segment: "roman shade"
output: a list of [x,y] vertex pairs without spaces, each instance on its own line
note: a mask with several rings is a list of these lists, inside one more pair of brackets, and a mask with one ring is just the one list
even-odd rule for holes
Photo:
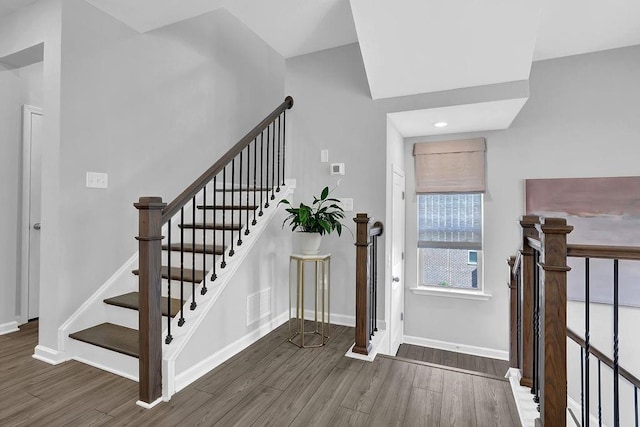
[[473,138],[475,139],[456,140],[420,143],[415,143],[413,153],[415,159],[416,193],[462,193],[485,192],[485,154],[486,144],[484,138]]

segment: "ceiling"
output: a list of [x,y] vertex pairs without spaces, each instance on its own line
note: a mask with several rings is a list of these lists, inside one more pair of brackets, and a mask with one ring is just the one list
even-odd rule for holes
[[[359,42],[372,98],[377,99],[488,85],[528,79],[532,61],[547,59],[640,44],[640,0],[542,0],[537,2],[529,0],[394,0],[181,0],[85,0],[141,33],[222,8],[227,9],[285,58]],[[512,121],[524,103],[521,97],[512,99],[393,114],[393,120],[407,137],[418,132],[422,135],[477,130],[484,125],[497,129]],[[0,18],[32,3],[38,0],[0,0]],[[432,128],[433,117],[451,113],[450,125],[443,129]],[[421,131],[410,123],[423,123]]]

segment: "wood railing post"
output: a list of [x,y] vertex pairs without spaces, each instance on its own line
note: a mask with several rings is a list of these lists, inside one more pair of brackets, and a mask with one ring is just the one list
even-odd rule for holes
[[509,267],[509,282],[508,282],[510,306],[510,331],[509,354],[509,366],[513,368],[519,368],[518,348],[519,344],[518,339],[518,330],[519,326],[518,317],[518,284],[517,277],[514,273],[513,270],[516,260],[516,256],[512,256],[507,259],[507,263]]
[[369,246],[370,242],[369,237],[369,229],[368,225],[370,220],[366,213],[358,213],[354,220],[356,223],[356,322],[355,333],[355,344],[352,351],[359,354],[368,355],[371,349],[369,323],[368,319],[369,295],[368,287],[369,285]]
[[534,215],[521,216],[520,224],[522,229],[522,249],[521,254],[522,258],[521,267],[521,290],[520,294],[522,311],[521,325],[521,346],[520,353],[522,358],[521,363],[522,376],[520,382],[521,385],[527,387],[533,387],[533,362],[534,340],[534,267],[534,250],[529,244],[528,237],[539,237],[535,226],[539,221],[539,217]]
[[567,265],[567,235],[573,230],[573,226],[568,226],[564,218],[543,218],[537,228],[540,234],[542,251],[539,260],[541,270],[540,291],[540,315],[542,320],[540,325],[539,368],[540,402],[540,419],[543,426],[566,426],[567,412],[567,382],[566,359],[567,322],[566,318],[567,290],[567,272],[571,269]]
[[160,197],[141,197],[134,206],[139,210],[139,236],[135,238],[139,241],[139,401],[150,405],[162,397],[162,324],[161,301],[161,271],[162,211],[166,205]]

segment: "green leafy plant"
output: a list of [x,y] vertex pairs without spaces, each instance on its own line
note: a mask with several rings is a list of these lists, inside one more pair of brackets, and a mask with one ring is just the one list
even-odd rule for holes
[[299,207],[295,207],[286,199],[279,202],[289,207],[285,209],[289,214],[283,223],[283,227],[288,224],[293,231],[299,230],[304,232],[319,233],[320,235],[329,234],[334,230],[341,236],[343,227],[347,227],[340,221],[345,218],[344,209],[338,204],[339,200],[329,197],[330,192],[327,186],[322,191],[319,198],[314,196],[313,202],[310,206],[300,202]]

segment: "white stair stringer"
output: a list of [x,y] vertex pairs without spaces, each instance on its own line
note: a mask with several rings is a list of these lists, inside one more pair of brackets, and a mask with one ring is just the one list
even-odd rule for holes
[[[263,210],[263,216],[257,217],[257,224],[250,227],[250,234],[242,236],[243,244],[235,247],[235,256],[229,256],[229,248],[226,249],[226,268],[220,270],[219,261],[216,269],[217,279],[211,282],[211,268],[205,276],[205,281],[208,291],[205,295],[200,295],[201,283],[196,286],[197,298],[197,308],[193,311],[189,309],[191,299],[185,300],[184,313],[185,324],[181,327],[177,326],[179,315],[171,322],[172,343],[163,345],[163,399],[167,400],[176,392],[192,381],[185,382],[185,370],[175,367],[184,356],[184,351],[212,310],[246,258],[252,253],[261,236],[269,229],[271,234],[278,230],[282,238],[286,240],[289,248],[281,248],[285,257],[289,254],[291,236],[289,232],[281,229],[284,209],[278,207],[278,202],[284,198],[290,197],[295,188],[295,180],[287,180],[285,185],[280,187],[280,192],[275,192],[275,200],[269,200],[270,207]],[[64,354],[64,360],[73,359],[133,380],[138,379],[138,362],[136,358],[108,350],[69,338],[69,334],[105,322],[109,322],[137,329],[137,311],[104,304],[103,299],[138,290],[138,277],[131,273],[138,267],[138,256],[137,252],[86,301],[76,311],[58,330],[58,347]],[[248,338],[254,341],[279,325],[284,317],[279,313],[272,311],[278,319],[267,320],[270,326],[263,324],[257,326],[252,333],[230,338],[232,342],[245,342]],[[191,201],[185,208],[186,217],[191,219]],[[225,352],[219,353],[218,357],[237,347],[226,345]],[[167,333],[165,320],[163,319],[163,342]],[[177,229],[177,216],[172,221],[172,229]],[[176,384],[176,377],[180,374],[183,379]],[[168,224],[164,224],[163,231],[165,236]],[[226,359],[241,349],[228,354]],[[285,258],[279,261],[287,266]],[[201,357],[211,359],[212,354]],[[190,371],[188,377],[194,377],[194,373]],[[195,202],[201,203],[200,197]],[[280,221],[273,221],[279,217]]]
[[[216,268],[217,278],[212,283],[210,270],[205,279],[208,291],[204,296],[198,295],[198,308],[194,311],[185,309],[185,324],[181,327],[177,327],[177,315],[172,324],[172,343],[163,345],[163,399],[168,400],[174,394],[228,358],[275,328],[288,318],[286,314],[288,306],[272,307],[271,316],[251,326],[237,325],[238,331],[229,331],[234,324],[228,317],[236,315],[245,319],[246,296],[259,289],[250,289],[252,285],[263,286],[269,275],[265,274],[255,278],[255,284],[246,276],[253,266],[258,269],[274,269],[273,264],[277,263],[279,272],[273,286],[279,285],[281,300],[288,302],[288,257],[291,252],[291,232],[282,229],[282,223],[287,212],[277,206],[279,201],[292,195],[295,187],[295,181],[287,181],[280,192],[275,192],[275,200],[269,200],[270,206],[258,220],[256,226],[252,227],[249,235],[243,235],[243,245],[235,247],[235,255],[230,258],[228,248],[226,254],[227,265],[225,269]],[[238,288],[245,285],[248,289],[245,293]],[[233,286],[229,286],[233,278]]]

